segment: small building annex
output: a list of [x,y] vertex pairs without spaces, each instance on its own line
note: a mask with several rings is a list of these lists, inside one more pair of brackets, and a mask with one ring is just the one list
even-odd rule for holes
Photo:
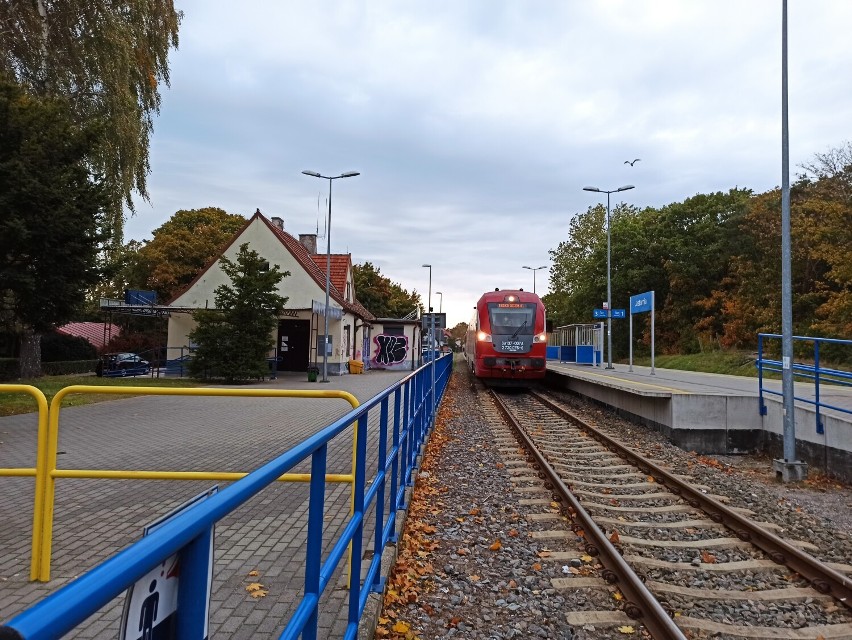
[[370,368],[414,369],[415,365],[418,324],[407,319],[377,319],[358,302],[355,290],[351,254],[332,254],[329,293],[329,338],[324,340],[325,321],[326,253],[317,254],[317,234],[300,234],[297,239],[285,230],[283,218],[277,217],[267,218],[258,210],[229,242],[217,258],[204,268],[188,286],[167,303],[166,308],[180,309],[183,313],[168,313],[168,345],[170,354],[177,349],[191,350],[189,335],[196,323],[188,310],[214,308],[216,287],[231,283],[219,264],[219,256],[235,261],[241,245],[246,243],[269,263],[291,273],[279,283],[278,293],[289,300],[280,314],[274,334],[275,347],[269,358],[275,358],[278,372],[298,372],[322,365],[324,344],[328,345],[327,367],[329,376],[347,373],[350,360],[360,361]]

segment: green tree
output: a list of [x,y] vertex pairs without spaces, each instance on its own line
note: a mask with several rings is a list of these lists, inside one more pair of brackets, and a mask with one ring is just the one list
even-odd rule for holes
[[216,206],[190,210],[179,210],[166,222],[154,231],[152,240],[142,243],[130,241],[119,255],[121,273],[125,284],[130,288],[150,289],[157,292],[159,301],[168,301],[192,281],[195,276],[222,251],[225,245],[246,223],[246,219],[240,215],[228,213]]
[[0,68],[38,96],[65,96],[74,121],[81,125],[94,120],[103,122],[112,135],[101,139],[89,151],[88,160],[103,178],[109,200],[109,222],[114,247],[121,244],[123,232],[123,204],[133,211],[132,191],[147,199],[146,177],[149,172],[149,138],[153,128],[153,118],[160,108],[159,83],[169,84],[168,52],[178,44],[178,30],[182,13],[175,11],[173,0],[149,0],[142,2],[127,0],[11,0],[0,4]]
[[356,297],[361,304],[377,317],[394,318],[402,318],[409,314],[421,304],[419,295],[414,290],[411,294],[401,286],[382,275],[379,269],[369,262],[359,265],[354,265],[353,269]]
[[289,271],[281,272],[277,265],[267,268],[267,262],[255,251],[250,249],[247,242],[241,246],[235,263],[224,257],[220,258],[221,267],[233,285],[220,285],[215,292],[216,310],[197,310],[193,315],[198,325],[188,336],[197,346],[189,365],[192,376],[221,378],[230,383],[265,377],[269,371],[267,357],[274,344],[272,332],[276,324],[278,312],[284,307],[288,299],[279,295],[276,290],[281,280],[290,275]]
[[87,160],[98,141],[99,130],[92,125],[82,130],[69,120],[67,103],[63,100],[34,98],[13,82],[0,81],[0,250],[0,322],[20,336],[20,377],[33,377],[41,375],[40,334],[72,319],[83,302],[86,288],[98,281],[97,256],[103,241],[104,211],[108,201],[99,176],[92,175]]

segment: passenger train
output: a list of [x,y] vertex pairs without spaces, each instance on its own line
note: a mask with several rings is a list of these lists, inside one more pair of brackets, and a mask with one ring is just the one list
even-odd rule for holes
[[482,295],[475,307],[475,313],[468,327],[465,348],[465,357],[475,376],[490,386],[528,386],[532,381],[544,378],[546,371],[546,351],[547,343],[545,309],[543,303],[536,294],[518,290],[495,290]]

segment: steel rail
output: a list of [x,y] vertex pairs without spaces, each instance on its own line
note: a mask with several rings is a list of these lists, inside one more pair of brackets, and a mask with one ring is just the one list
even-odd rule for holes
[[617,584],[625,598],[623,610],[631,618],[641,622],[655,640],[686,640],[684,633],[680,630],[660,603],[644,584],[642,580],[625,561],[619,552],[544,457],[496,393],[489,391],[497,406],[557,493],[570,508],[574,520],[582,529],[586,538],[585,549],[590,556],[597,556],[604,567],[602,577],[608,584]]
[[718,501],[695,488],[658,465],[639,455],[622,443],[604,434],[571,412],[538,393],[531,392],[538,400],[584,430],[612,451],[634,463],[642,472],[653,476],[655,480],[683,499],[691,506],[707,513],[710,519],[725,526],[734,532],[737,537],[758,547],[775,563],[789,567],[807,581],[819,593],[832,596],[847,607],[852,609],[852,579],[833,569],[817,559],[794,546]]

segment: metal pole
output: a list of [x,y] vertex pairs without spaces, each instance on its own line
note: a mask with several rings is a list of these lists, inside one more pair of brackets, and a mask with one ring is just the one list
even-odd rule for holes
[[610,221],[610,192],[607,192],[607,308],[607,326],[608,348],[608,362],[607,369],[613,369],[612,360],[612,314],[611,291],[611,244]]
[[630,309],[629,324],[629,371],[631,372],[633,371],[632,362],[633,351],[632,323],[633,314],[632,309],[632,304]]
[[655,293],[653,290],[651,293],[651,375],[655,375]]
[[332,184],[333,179],[328,177],[329,187],[328,216],[327,241],[327,261],[325,291],[324,333],[323,352],[323,375],[322,382],[328,383],[327,369],[329,331],[330,289],[330,240],[331,218]]
[[789,157],[788,102],[787,63],[787,0],[782,0],[782,189],[781,193],[782,245],[782,386],[784,410],[783,429],[784,438],[783,449],[784,462],[788,463],[796,461],[794,389],[792,365],[793,357],[791,259]]

